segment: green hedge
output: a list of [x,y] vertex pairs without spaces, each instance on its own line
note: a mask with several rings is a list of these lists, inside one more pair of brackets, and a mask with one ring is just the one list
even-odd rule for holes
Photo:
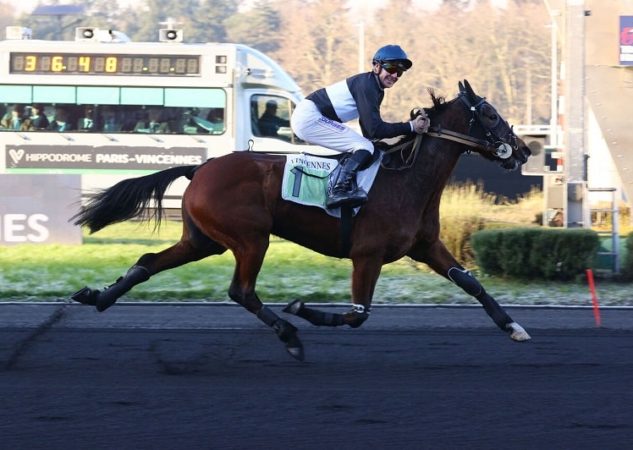
[[475,254],[477,264],[483,272],[491,275],[508,276],[522,278],[570,279],[584,272],[586,268],[590,268],[599,244],[599,238],[595,231],[583,229],[554,229],[534,227],[530,228],[494,229],[480,231],[473,234],[471,244]]

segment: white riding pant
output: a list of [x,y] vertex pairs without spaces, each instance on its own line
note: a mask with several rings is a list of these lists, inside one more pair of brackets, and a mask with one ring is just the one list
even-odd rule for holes
[[346,125],[330,119],[322,115],[314,103],[310,100],[304,99],[298,104],[291,117],[291,127],[294,133],[301,139],[313,145],[319,145],[332,150],[340,152],[353,152],[359,150],[366,150],[373,154],[374,148],[373,143]]

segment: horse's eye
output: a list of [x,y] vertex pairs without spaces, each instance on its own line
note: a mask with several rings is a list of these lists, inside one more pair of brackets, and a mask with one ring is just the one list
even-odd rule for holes
[[490,117],[490,119],[494,121],[498,120],[498,115],[496,114],[492,114]]

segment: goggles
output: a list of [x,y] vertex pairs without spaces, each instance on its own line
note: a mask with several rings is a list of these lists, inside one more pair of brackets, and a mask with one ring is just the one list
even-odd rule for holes
[[406,69],[402,64],[398,63],[394,64],[395,63],[383,62],[385,63],[381,63],[381,67],[390,74],[397,74],[397,77],[400,77],[406,70]]

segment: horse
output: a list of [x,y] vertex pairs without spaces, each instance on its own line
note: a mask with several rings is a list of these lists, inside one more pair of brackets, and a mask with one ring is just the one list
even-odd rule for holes
[[496,325],[516,342],[532,339],[524,328],[514,321],[471,273],[459,264],[440,239],[439,205],[443,190],[460,156],[467,151],[473,151],[509,170],[515,170],[527,161],[531,151],[486,99],[476,94],[468,81],[458,82],[459,94],[450,101],[429,89],[433,107],[423,109],[431,120],[432,126],[422,139],[404,138],[399,155],[404,162],[383,164],[378,171],[367,202],[352,219],[349,246],[342,245],[345,237],[340,231],[342,220],[316,207],[302,205],[282,199],[280,193],[286,155],[245,151],[236,151],[208,161],[198,166],[177,166],[142,177],[126,179],[96,194],[71,219],[77,225],[88,226],[91,234],[111,224],[139,217],[145,220],[155,219],[158,226],[163,215],[162,196],[173,181],[184,176],[190,179],[182,198],[182,236],[179,242],[160,252],[143,254],[124,275],[102,290],[85,287],[71,296],[77,302],[96,306],[98,311],[105,311],[134,286],[163,271],[230,250],[234,254],[235,268],[227,295],[272,329],[285,346],[288,353],[298,360],[304,360],[304,349],[296,327],[263,304],[256,292],[256,282],[268,248],[270,236],[275,235],[331,257],[352,259],[351,308],[345,314],[324,312],[297,300],[289,302],[282,312],[302,318],[317,326],[341,326],[360,327],[369,317],[374,289],[383,265],[407,256],[428,266],[478,300]]

